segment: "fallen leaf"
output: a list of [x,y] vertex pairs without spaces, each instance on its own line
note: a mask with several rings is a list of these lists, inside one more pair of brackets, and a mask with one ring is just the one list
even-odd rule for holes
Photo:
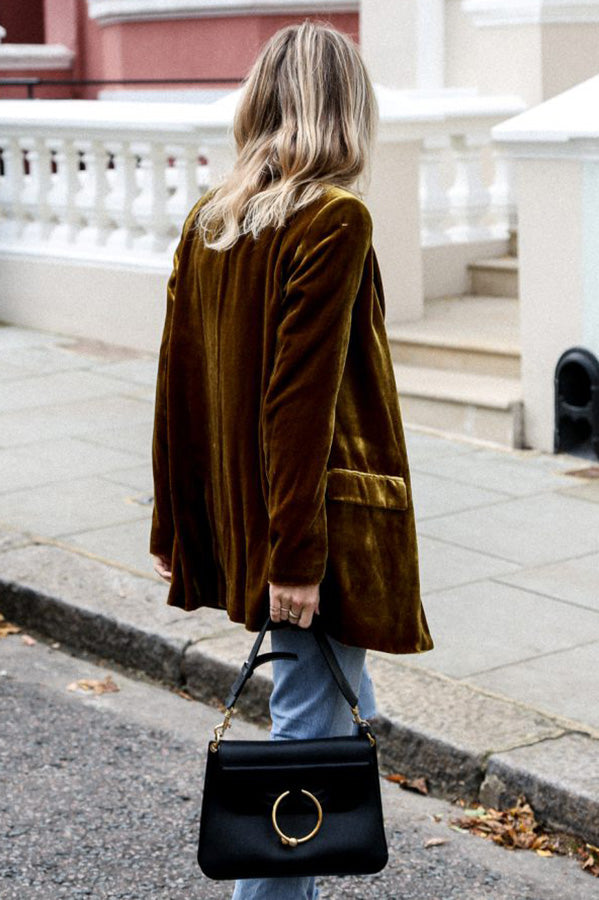
[[385,775],[386,780],[397,784],[403,789],[415,791],[422,794],[428,794],[428,787],[425,778],[421,777],[410,779],[406,776],[400,773]]
[[424,846],[426,848],[442,845],[448,843],[448,839],[444,838],[437,837],[435,838],[431,838],[425,841]]
[[21,633],[21,629],[19,626],[7,621],[1,613],[0,615],[0,638],[3,638],[11,634]]
[[33,646],[37,643],[36,639],[27,634],[23,634],[22,637],[22,641],[25,645],[29,646]]
[[92,679],[80,679],[67,685],[67,690],[73,691],[80,690],[84,692],[92,692],[99,695],[104,693],[117,692],[120,690],[109,674],[102,680]]
[[191,701],[194,698],[184,689],[175,689],[174,691],[176,694],[184,699]]
[[407,777],[403,775],[398,773],[393,774],[385,775],[385,779],[393,783],[397,783],[401,785],[407,781]]

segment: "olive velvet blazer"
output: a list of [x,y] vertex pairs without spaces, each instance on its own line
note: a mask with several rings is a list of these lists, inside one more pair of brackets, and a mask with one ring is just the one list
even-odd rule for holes
[[172,558],[172,580],[166,603],[189,610],[204,606],[226,609],[230,619],[258,631],[268,613],[269,584],[320,584],[320,616],[328,632],[343,643],[395,653],[423,652],[433,647],[420,597],[418,553],[407,456],[392,363],[384,322],[384,296],[372,241],[372,221],[366,206],[352,193],[330,185],[321,197],[294,214],[283,227],[266,229],[257,239],[245,234],[227,252],[208,249],[192,226],[202,198],[187,216],[167,289],[167,304],[156,389],[153,443],[154,504],[149,552]]

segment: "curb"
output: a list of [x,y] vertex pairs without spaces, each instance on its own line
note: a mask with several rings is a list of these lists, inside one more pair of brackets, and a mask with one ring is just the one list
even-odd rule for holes
[[[374,681],[379,713],[373,723],[378,737],[380,766],[414,777],[425,777],[431,793],[450,799],[462,798],[501,808],[514,804],[519,794],[525,794],[539,820],[549,827],[568,831],[599,844],[599,786],[594,775],[599,769],[599,741],[591,729],[547,715],[420,668],[392,660],[386,655],[374,654],[369,657],[369,668]],[[228,621],[223,611],[202,609],[191,614],[165,605],[166,585],[54,544],[35,542],[23,536],[23,540],[0,548],[0,612],[9,620],[70,647],[87,652],[187,690],[194,698],[211,704],[220,703],[226,695],[255,636]],[[268,722],[268,699],[272,682],[267,673],[255,672],[243,693],[243,715],[258,721]]]

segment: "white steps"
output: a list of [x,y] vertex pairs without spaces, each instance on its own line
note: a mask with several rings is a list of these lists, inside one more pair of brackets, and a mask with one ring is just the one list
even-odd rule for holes
[[414,424],[447,434],[513,447],[522,446],[522,410],[520,380],[515,378],[485,375],[421,366],[395,364],[394,368],[403,419],[407,425]]
[[424,319],[387,327],[394,362],[404,364],[518,378],[520,373],[518,306],[511,298],[460,296],[425,301]]
[[517,299],[519,295],[518,278],[518,259],[510,255],[498,258],[478,261],[468,266],[471,282],[471,292],[476,295],[492,296]]
[[523,444],[519,333],[519,303],[510,297],[464,295],[425,301],[423,318],[415,322],[388,324],[387,328],[403,419],[406,424],[478,441],[520,448]]

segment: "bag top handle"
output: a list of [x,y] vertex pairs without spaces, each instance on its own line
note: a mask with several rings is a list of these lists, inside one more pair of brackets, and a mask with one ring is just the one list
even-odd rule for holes
[[[247,659],[243,664],[239,674],[231,687],[225,705],[225,717],[223,723],[215,728],[215,740],[211,742],[210,749],[216,751],[225,730],[229,727],[235,704],[248,680],[258,666],[276,659],[297,659],[297,654],[286,652],[275,652],[258,654],[267,631],[283,627],[292,627],[286,622],[274,623],[269,616],[260,630]],[[309,629],[314,636],[337,685],[350,707],[355,722],[358,726],[361,733],[367,736],[371,744],[375,745],[375,739],[369,722],[360,717],[358,706],[358,698],[341,669],[322,625],[315,616]]]

